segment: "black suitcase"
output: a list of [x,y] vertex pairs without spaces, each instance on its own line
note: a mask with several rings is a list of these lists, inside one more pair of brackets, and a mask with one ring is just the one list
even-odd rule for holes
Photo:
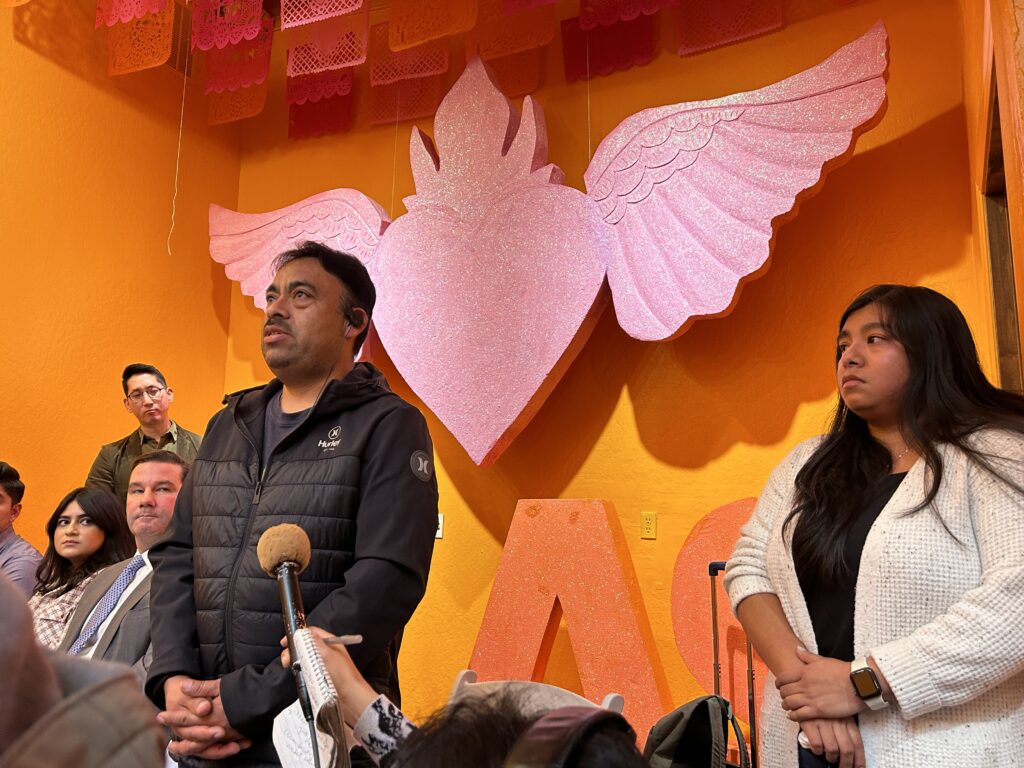
[[[711,594],[711,616],[712,630],[714,692],[716,696],[721,696],[721,669],[719,649],[719,632],[717,602],[717,577],[726,567],[726,561],[711,561],[708,566]],[[746,645],[748,696],[749,753],[751,768],[758,768],[757,742],[756,709],[754,679],[753,653],[748,639]]]

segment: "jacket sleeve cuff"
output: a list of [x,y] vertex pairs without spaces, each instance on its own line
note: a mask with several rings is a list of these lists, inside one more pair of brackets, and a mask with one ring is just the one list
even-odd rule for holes
[[758,594],[775,594],[776,592],[769,579],[758,575],[737,575],[730,579],[728,587],[728,594],[734,615],[741,601],[748,597]]
[[164,693],[164,686],[166,682],[174,674],[170,673],[165,673],[148,676],[144,685],[144,691],[148,698],[161,710],[166,709],[166,703]]
[[385,758],[396,750],[415,729],[413,725],[395,705],[382,694],[367,706],[353,727],[354,736],[366,750],[375,764],[380,765]]
[[199,671],[198,661],[194,664],[189,663],[187,658],[179,655],[172,659],[164,658],[157,660],[151,643],[147,653],[151,659],[146,672],[146,678],[144,686],[144,691],[148,698],[161,709],[165,708],[164,686],[167,680],[178,675],[182,675],[195,679],[199,679],[201,675]]
[[940,693],[927,669],[927,664],[922,662],[926,657],[911,637],[905,637],[871,649],[870,654],[890,686],[903,717],[909,720],[939,709],[943,704]]
[[262,668],[254,666],[244,666],[221,677],[220,694],[228,722],[233,728],[250,737],[263,736],[272,725],[273,718],[297,697],[291,672],[275,661]]

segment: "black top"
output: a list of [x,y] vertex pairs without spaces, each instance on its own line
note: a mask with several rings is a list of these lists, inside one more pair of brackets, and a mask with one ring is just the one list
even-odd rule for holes
[[854,661],[854,611],[856,586],[862,551],[871,527],[906,475],[906,472],[888,475],[866,494],[864,506],[848,532],[843,553],[846,570],[834,580],[826,582],[796,562],[795,567],[815,633],[819,655],[846,661]]
[[266,466],[273,451],[283,439],[287,437],[306,417],[309,413],[309,408],[292,413],[283,412],[281,402],[283,392],[280,391],[270,399],[265,413],[264,438],[262,450],[262,465]]

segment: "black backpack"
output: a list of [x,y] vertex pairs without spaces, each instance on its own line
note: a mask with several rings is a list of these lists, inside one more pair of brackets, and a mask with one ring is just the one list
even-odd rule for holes
[[726,759],[730,724],[737,739],[740,760],[739,768],[749,768],[749,758],[738,722],[728,701],[719,696],[709,695],[693,700],[679,707],[663,717],[650,729],[643,756],[650,768],[734,768]]

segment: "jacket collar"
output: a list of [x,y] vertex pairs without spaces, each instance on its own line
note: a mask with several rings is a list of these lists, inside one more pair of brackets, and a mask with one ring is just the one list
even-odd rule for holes
[[[352,409],[372,400],[391,394],[390,388],[382,372],[370,363],[358,362],[343,379],[332,379],[326,385],[323,392],[311,409],[306,421],[317,418],[324,410],[335,414]],[[237,425],[251,437],[256,447],[262,451],[265,412],[270,402],[283,388],[283,383],[275,378],[266,384],[227,395],[224,400],[227,408],[232,414]]]
[[[139,451],[146,438],[140,427],[132,434],[133,448]],[[179,429],[174,420],[170,421],[168,430],[161,437],[168,434],[171,434],[171,442],[179,445]]]
[[[358,362],[343,379],[331,379],[311,410],[315,412],[325,407],[329,407],[333,410],[347,410],[370,400],[389,394],[391,390],[382,372],[370,363]],[[255,415],[262,415],[273,397],[284,388],[280,379],[274,378],[267,384],[239,391],[225,396],[224,401],[227,408],[247,422]]]

